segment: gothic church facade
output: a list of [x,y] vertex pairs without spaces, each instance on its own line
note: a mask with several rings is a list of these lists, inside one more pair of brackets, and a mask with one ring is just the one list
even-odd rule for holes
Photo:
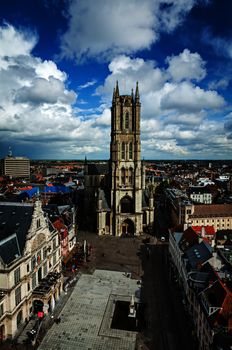
[[[120,95],[119,88],[117,83],[113,93],[111,113],[111,130],[110,159],[104,174],[98,165],[93,172],[93,165],[86,163],[85,172],[85,183],[88,194],[87,198],[90,200],[91,193],[95,195],[96,215],[96,230],[99,235],[107,234],[116,236],[127,235],[141,235],[147,227],[152,227],[154,218],[153,194],[149,192],[145,185],[145,167],[141,161],[140,120],[140,113],[141,107],[138,84],[134,96],[133,89],[131,95]],[[98,180],[93,183],[93,178]]]

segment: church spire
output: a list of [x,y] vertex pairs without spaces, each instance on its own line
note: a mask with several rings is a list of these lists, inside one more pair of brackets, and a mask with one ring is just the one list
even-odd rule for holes
[[138,82],[137,81],[136,86],[135,99],[138,100],[140,99],[139,92]]
[[119,97],[119,92],[118,81],[116,81],[116,86],[115,93],[115,97]]

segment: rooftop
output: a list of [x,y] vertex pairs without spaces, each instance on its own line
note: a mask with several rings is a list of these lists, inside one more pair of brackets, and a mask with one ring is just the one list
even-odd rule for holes
[[210,205],[205,204],[203,205],[195,205],[194,208],[194,213],[189,217],[201,217],[208,216],[212,217],[225,216],[232,216],[232,204],[208,204]]

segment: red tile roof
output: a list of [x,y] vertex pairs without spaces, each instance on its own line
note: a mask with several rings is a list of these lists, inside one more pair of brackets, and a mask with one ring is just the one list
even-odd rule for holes
[[214,227],[212,226],[207,225],[205,226],[192,226],[193,230],[198,234],[202,234],[202,227],[205,231],[205,234],[208,235],[215,236],[216,233]]

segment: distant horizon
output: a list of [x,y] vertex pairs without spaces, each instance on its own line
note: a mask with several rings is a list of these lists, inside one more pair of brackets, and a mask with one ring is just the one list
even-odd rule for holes
[[[216,161],[223,162],[231,162],[232,160],[232,159],[141,159],[142,163],[143,161],[147,162],[151,161],[153,162],[166,161],[172,162],[181,161],[186,162],[190,161],[191,162],[197,161],[202,162],[218,162]],[[63,161],[68,161],[72,162],[74,161],[81,162],[85,162],[85,159],[30,159],[30,161],[58,161],[56,162]],[[106,162],[110,160],[111,159],[103,159],[97,158],[99,159],[93,159],[87,158],[87,162],[102,161]]]

